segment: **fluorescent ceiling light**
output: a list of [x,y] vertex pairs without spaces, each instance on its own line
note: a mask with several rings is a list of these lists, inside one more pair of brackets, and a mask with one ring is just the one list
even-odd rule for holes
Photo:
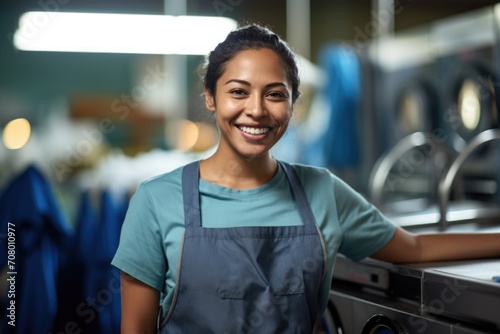
[[19,27],[13,38],[14,46],[20,50],[39,51],[83,52],[116,53],[155,54],[170,54],[203,55],[214,49],[217,44],[223,41],[228,33],[236,27],[236,22],[230,18],[220,17],[150,15],[91,13],[47,12],[26,12],[19,18]]

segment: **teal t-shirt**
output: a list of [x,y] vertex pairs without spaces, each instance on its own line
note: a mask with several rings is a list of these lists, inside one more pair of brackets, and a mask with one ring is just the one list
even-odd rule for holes
[[[161,316],[165,317],[173,299],[181,240],[184,230],[184,217],[181,179],[182,167],[173,171],[153,178],[142,183],[133,196],[122,228],[119,247],[112,262],[113,266],[160,291]],[[326,272],[322,285],[320,300],[320,309],[324,310],[327,304],[335,257],[338,251],[356,262],[371,255],[385,245],[393,236],[396,226],[389,221],[372,205],[345,183],[326,169],[316,167],[294,164],[295,169],[303,186],[325,243],[327,255]],[[281,226],[302,224],[285,173],[280,167],[274,177],[267,183],[256,188],[245,190],[235,190],[200,180],[201,212],[202,226],[209,228],[248,226]]]

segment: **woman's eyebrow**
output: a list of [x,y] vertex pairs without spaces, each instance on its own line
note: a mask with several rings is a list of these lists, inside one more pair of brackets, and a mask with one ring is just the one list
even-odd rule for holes
[[288,88],[288,87],[285,83],[281,82],[273,82],[275,83],[270,83],[265,85],[265,87],[269,87],[282,86],[286,88]]
[[226,85],[232,82],[234,82],[249,86],[251,86],[251,85],[248,81],[237,79],[232,79],[228,81],[223,85]]
[[[223,85],[226,85],[232,82],[234,82],[242,84],[247,86],[251,86],[251,85],[248,81],[237,79],[232,79],[228,81]],[[279,82],[275,82],[267,84],[266,83],[265,87],[269,87],[282,86],[286,88],[287,88],[287,85],[285,83]]]

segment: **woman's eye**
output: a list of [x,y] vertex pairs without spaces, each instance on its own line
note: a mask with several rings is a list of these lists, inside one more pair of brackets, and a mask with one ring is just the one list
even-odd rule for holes
[[273,98],[286,98],[285,94],[284,94],[280,92],[271,92],[267,95]]
[[234,90],[233,90],[229,93],[236,95],[242,95],[246,93],[242,90],[240,89],[236,89]]

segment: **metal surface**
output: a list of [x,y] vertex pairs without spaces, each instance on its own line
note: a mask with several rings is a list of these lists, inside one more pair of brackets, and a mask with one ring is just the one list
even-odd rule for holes
[[[457,202],[450,202],[447,207],[447,220],[454,224],[447,224],[446,230],[457,229],[463,230],[462,225],[471,230],[475,230],[491,226],[494,226],[500,222],[500,207],[489,204],[476,201],[464,200]],[[412,231],[417,231],[421,229],[434,228],[439,226],[441,217],[438,205],[433,205],[424,210],[411,214],[395,216],[387,216],[395,223]]]
[[[500,217],[500,207],[494,204],[469,200],[450,202],[451,190],[460,171],[467,160],[479,149],[487,143],[500,139],[500,129],[489,129],[476,136],[454,160],[445,174],[441,176],[437,190],[438,194],[437,203],[417,212],[405,214],[393,214],[389,212],[385,212],[389,218],[399,225],[409,228],[428,226],[439,226],[441,232],[449,228],[449,223],[460,224],[474,222],[487,225],[499,221]],[[452,152],[431,135],[420,132],[416,132],[404,138],[388,153],[378,162],[370,177],[370,193],[372,203],[384,211],[387,205],[383,199],[384,186],[388,181],[391,171],[402,155],[413,149],[426,145],[434,145],[431,153],[443,152],[450,158]],[[405,206],[405,201],[400,201],[396,205],[400,207]],[[429,175],[429,177],[439,178],[439,175]],[[413,201],[408,201],[408,205],[414,206]]]
[[[500,275],[500,259],[468,261],[439,262],[414,265],[396,265],[371,259],[355,263],[340,255],[337,259],[331,293],[332,306],[338,313],[346,333],[360,334],[364,329],[367,334],[365,327],[373,316],[381,315],[401,328],[401,332],[409,334],[418,333],[467,333],[484,334],[500,333],[500,318],[497,313],[500,308],[500,284],[492,280],[493,276]],[[389,282],[385,285],[375,286],[356,278],[379,274],[385,272],[382,276],[389,276]],[[350,275],[344,275],[345,268],[350,268]]]
[[[485,334],[485,333],[455,322],[444,319],[428,314],[416,305],[413,305],[394,300],[387,299],[360,292],[356,293],[332,290],[330,296],[330,300],[339,312],[342,323],[344,334],[385,333],[391,333],[418,334],[422,333],[431,334],[447,334],[464,333]],[[373,322],[374,317],[383,320],[383,322]]]
[[[491,149],[485,154],[484,144],[500,138],[498,111],[500,104],[498,85],[500,62],[500,4],[451,18],[437,21],[430,25],[388,38],[377,39],[369,48],[369,54],[383,76],[377,86],[376,110],[381,128],[379,135],[383,151],[393,147],[372,170],[370,189],[371,201],[380,208],[387,209],[386,214],[398,224],[413,232],[471,232],[484,233],[500,231],[500,206],[498,200],[498,160]],[[340,255],[335,265],[331,294],[332,309],[336,308],[346,334],[398,332],[388,327],[365,328],[373,317],[381,316],[397,325],[405,334],[489,334],[500,333],[500,284],[492,278],[500,275],[500,259],[399,265],[368,259],[355,263]],[[436,184],[434,201],[424,201],[418,196],[393,196],[389,202],[387,190],[391,170],[396,170],[398,160],[425,145],[432,145],[437,143],[443,144],[445,152],[455,159]],[[438,110],[430,112],[433,121],[432,128],[404,137],[398,137],[394,107],[398,88],[419,74],[427,76],[436,86]],[[485,85],[472,88],[477,90],[474,103],[487,107],[478,120],[477,109],[467,109],[472,99],[467,100],[460,87],[471,78]],[[406,189],[416,187],[422,179],[412,175],[411,186],[406,178]],[[430,135],[435,129],[441,132],[440,140],[432,141]],[[482,93],[478,102],[477,91]]]
[[485,144],[492,141],[500,139],[500,129],[490,129],[483,132],[476,136],[472,140],[459,155],[458,155],[441,181],[438,188],[439,198],[440,230],[445,230],[448,225],[448,219],[447,214],[451,189],[456,178],[460,170],[464,164],[472,154]]
[[491,279],[500,272],[500,260],[491,260],[489,261],[475,261],[441,264],[423,268],[424,272],[422,292],[422,305],[433,315],[444,316],[471,324],[488,328],[491,333],[500,332],[500,319],[499,315],[500,305],[500,283],[495,282]]
[[428,144],[431,148],[428,155],[428,158],[432,158],[436,152],[444,152],[448,155],[451,153],[441,144],[439,139],[435,138],[433,135],[421,132],[416,132],[405,137],[389,151],[386,155],[381,158],[374,168],[370,177],[370,188],[371,200],[374,205],[380,208],[384,206],[383,199],[383,194],[384,186],[389,178],[389,175],[392,169],[404,154],[414,149]]

